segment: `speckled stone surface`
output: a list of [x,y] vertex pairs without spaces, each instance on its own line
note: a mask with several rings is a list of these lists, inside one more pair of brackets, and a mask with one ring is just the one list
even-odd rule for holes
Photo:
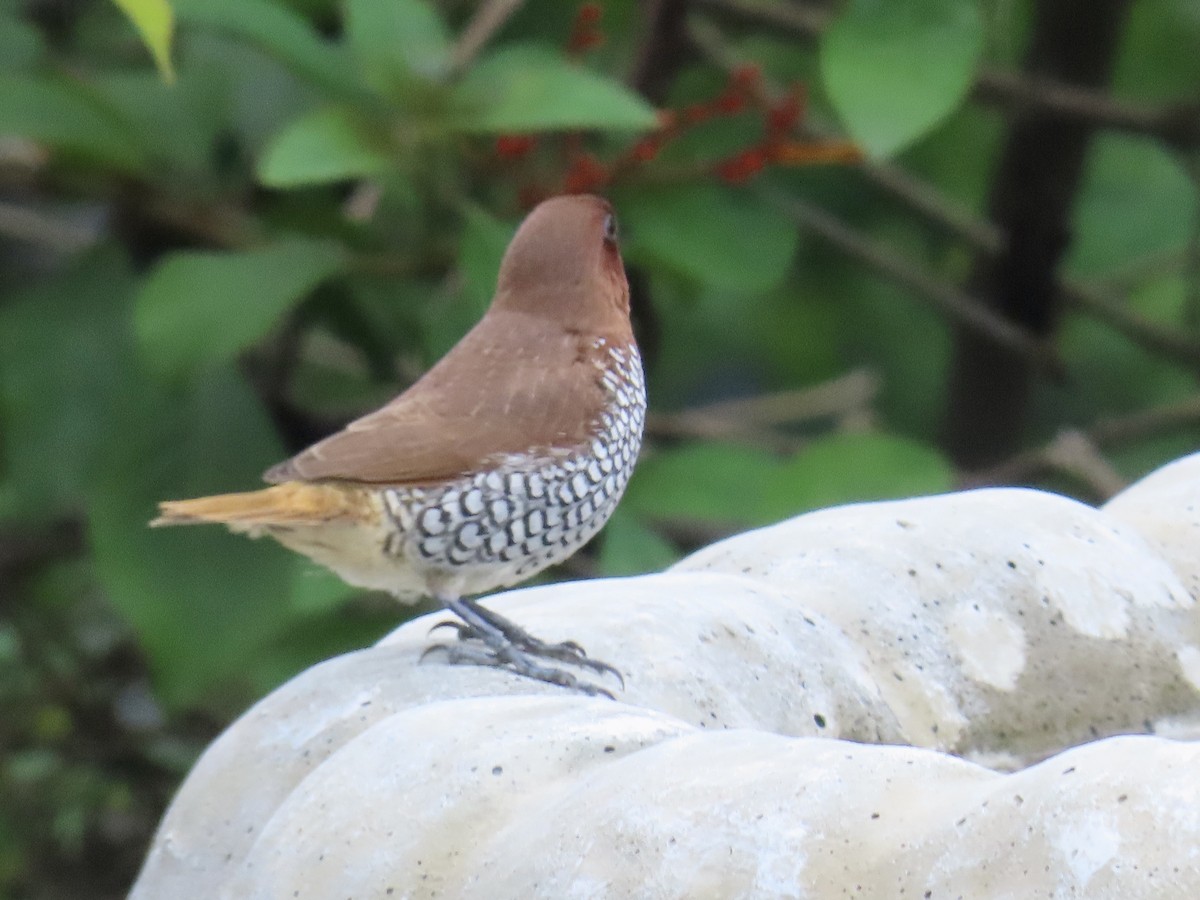
[[1200,640],[1195,595],[1200,573],[1200,457],[1189,457],[1150,475],[1098,511],[1054,495],[1022,490],[989,490],[815,512],[708,547],[661,575],[518,590],[488,602],[545,639],[573,638],[626,673],[627,685],[616,702],[576,695],[492,670],[418,662],[436,615],[406,624],[376,646],[314,667],[257,704],[208,749],[165,816],[132,898],[185,897],[623,898],[984,897],[1200,897],[1200,744],[1191,742],[1200,713]]
[[677,564],[675,572],[735,572],[770,586],[838,625],[868,657],[871,674],[902,729],[905,743],[939,749],[1005,768],[1021,766],[1076,743],[1112,734],[1151,730],[1157,719],[1187,717],[1197,710],[1197,683],[1179,660],[1195,652],[1196,604],[1183,581],[1138,531],[1105,513],[1054,494],[1020,489],[990,489],[884,503],[861,504],[820,511],[718,543]]

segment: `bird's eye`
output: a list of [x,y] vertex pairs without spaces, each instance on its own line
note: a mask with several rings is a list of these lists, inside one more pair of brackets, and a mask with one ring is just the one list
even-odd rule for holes
[[610,243],[615,243],[618,236],[618,230],[615,217],[611,214],[606,214],[604,221],[604,239]]

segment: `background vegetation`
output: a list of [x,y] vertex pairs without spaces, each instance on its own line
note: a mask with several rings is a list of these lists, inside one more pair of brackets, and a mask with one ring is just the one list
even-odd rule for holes
[[553,578],[652,571],[716,536],[828,504],[994,483],[1046,485],[1095,502],[1162,462],[1193,449],[1200,434],[1200,241],[1196,216],[1200,144],[1200,7],[1192,0],[845,0],[626,0],[584,5],[557,0],[0,0],[0,798],[0,896],[123,896],[169,794],[206,741],[257,696],[313,662],[372,641],[406,615],[386,598],[359,594],[276,546],[207,530],[147,531],[156,499],[254,487],[263,468],[398,392],[449,347],[486,307],[501,252],[524,211],[540,197],[566,189],[605,192],[618,206],[651,394],[649,442],[625,502],[600,539]]

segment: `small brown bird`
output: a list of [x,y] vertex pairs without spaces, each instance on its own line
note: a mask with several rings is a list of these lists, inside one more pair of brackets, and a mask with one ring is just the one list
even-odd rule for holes
[[506,667],[525,676],[594,693],[606,693],[546,659],[619,675],[613,667],[588,657],[574,641],[547,644],[469,597],[514,584],[572,555],[605,525],[622,494],[640,449],[646,405],[641,359],[631,329],[628,285],[619,251],[614,213],[605,199],[576,194],[546,200],[526,217],[504,255],[493,300],[481,321],[428,372],[395,400],[264,473],[272,488],[164,503],[152,526],[216,522],[252,537],[265,535],[333,570],[351,585],[388,591],[405,603],[430,595],[458,616],[459,640],[446,648],[451,661]]

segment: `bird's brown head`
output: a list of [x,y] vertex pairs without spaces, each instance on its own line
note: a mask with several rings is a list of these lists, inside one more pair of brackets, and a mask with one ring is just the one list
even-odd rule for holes
[[629,320],[629,290],[618,246],[616,218],[608,201],[592,195],[566,195],[545,200],[528,215],[515,234],[502,260],[492,309],[515,311],[552,318],[567,328],[584,333],[626,338],[631,336]]

